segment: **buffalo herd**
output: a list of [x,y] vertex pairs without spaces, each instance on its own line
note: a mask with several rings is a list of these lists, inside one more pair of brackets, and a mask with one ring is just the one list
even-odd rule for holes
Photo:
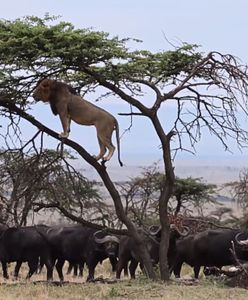
[[[138,248],[134,240],[131,236],[118,236],[107,232],[107,231],[90,228],[80,225],[63,225],[51,226],[41,225],[21,227],[8,227],[4,225],[0,225],[0,260],[2,265],[3,275],[5,279],[9,278],[8,271],[8,263],[16,261],[14,275],[17,279],[22,262],[27,262],[29,269],[27,276],[29,279],[42,265],[46,267],[47,280],[52,280],[54,265],[58,274],[60,281],[64,281],[63,268],[65,261],[69,261],[69,267],[67,273],[74,269],[74,276],[79,271],[82,276],[84,265],[87,265],[88,269],[87,281],[93,281],[96,266],[104,260],[108,258],[112,266],[112,271],[116,273],[116,278],[120,278],[122,270],[127,277],[129,270],[130,278],[135,278],[135,272],[138,265],[143,269],[142,261],[139,255]],[[227,265],[236,265],[237,261],[244,262],[248,261],[248,231],[244,231],[237,229],[229,229],[207,230],[193,235],[189,233],[189,228],[184,228],[180,231],[175,225],[171,225],[169,238],[168,259],[169,269],[176,277],[180,277],[180,274],[183,263],[190,265],[194,269],[194,277],[198,279],[200,268],[204,266],[204,274],[208,274],[212,270],[218,270]],[[159,249],[161,230],[159,226],[151,226],[148,228],[140,228],[139,232],[142,236],[145,246],[149,252],[153,265],[158,264],[159,260]]]

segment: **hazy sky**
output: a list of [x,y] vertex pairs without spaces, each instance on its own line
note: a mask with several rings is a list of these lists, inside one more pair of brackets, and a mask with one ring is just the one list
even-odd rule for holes
[[[248,25],[248,0],[217,0],[213,1],[185,0],[178,1],[158,0],[122,0],[91,0],[87,1],[73,0],[45,0],[41,1],[21,0],[0,0],[0,17],[6,19],[14,19],[28,15],[33,15],[43,17],[46,12],[52,15],[61,15],[61,20],[71,22],[77,27],[85,27],[108,32],[112,35],[117,35],[121,37],[131,37],[143,40],[142,48],[154,51],[166,50],[170,48],[164,36],[173,43],[187,42],[202,45],[201,49],[206,52],[214,50],[233,54],[239,57],[244,63],[248,63],[248,44],[246,36]],[[154,135],[153,129],[146,119],[135,119],[132,131],[124,136],[121,141],[122,161],[137,162],[142,159],[152,161],[160,159],[159,142]],[[233,159],[233,155],[225,154],[221,145],[214,139],[206,135],[202,139],[197,148],[197,158],[219,156],[224,155]],[[83,145],[91,153],[98,152],[98,146],[95,137],[94,129],[73,126],[71,136]],[[62,130],[58,119],[51,115],[49,107],[42,104],[34,104],[33,113],[37,118],[58,131]],[[99,104],[113,113],[119,121],[122,133],[129,124],[129,120],[117,115],[118,112],[122,112],[124,107],[109,102]],[[56,146],[57,141],[49,141],[51,147]],[[240,154],[234,146],[234,154]],[[242,154],[247,155],[247,149]],[[142,149],[142,156],[138,148]]]

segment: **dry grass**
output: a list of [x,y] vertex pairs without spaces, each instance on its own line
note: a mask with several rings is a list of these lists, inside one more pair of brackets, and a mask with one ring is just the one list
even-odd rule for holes
[[[23,279],[27,270],[22,270],[22,278],[16,282],[10,279],[6,281],[1,280],[0,289],[0,299],[7,300],[35,300],[58,299],[66,299],[70,300],[83,299],[87,300],[90,299],[140,299],[144,300],[148,299],[183,300],[219,299],[248,300],[248,291],[244,289],[234,288],[228,288],[222,284],[212,280],[208,280],[201,278],[198,283],[190,286],[173,281],[171,281],[167,284],[151,282],[142,275],[136,280],[132,280],[123,279],[117,283],[111,284],[89,283],[85,283],[85,279],[74,278],[70,275],[65,276],[66,280],[71,281],[61,286],[55,286],[51,284],[37,282],[37,280],[41,280],[45,279],[45,274],[32,276],[32,282],[28,282]],[[112,276],[108,262],[98,267],[96,276],[103,274],[104,278]],[[183,273],[187,276],[192,273],[189,268],[185,268]],[[58,278],[55,271],[55,279]]]

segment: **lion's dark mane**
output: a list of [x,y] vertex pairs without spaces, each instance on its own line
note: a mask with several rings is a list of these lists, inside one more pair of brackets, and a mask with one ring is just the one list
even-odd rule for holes
[[57,80],[53,80],[52,86],[51,90],[50,101],[49,101],[51,109],[54,115],[57,115],[58,113],[56,105],[56,103],[59,97],[64,90],[64,94],[65,93],[69,91],[69,93],[74,95],[78,95],[78,94],[75,89],[71,86],[65,83],[56,81]]

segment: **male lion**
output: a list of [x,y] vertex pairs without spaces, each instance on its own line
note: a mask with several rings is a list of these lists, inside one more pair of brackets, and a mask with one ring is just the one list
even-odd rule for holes
[[[81,98],[72,87],[64,83],[49,79],[43,79],[38,84],[33,94],[33,98],[37,101],[41,101],[50,103],[51,109],[54,115],[59,115],[62,125],[64,131],[59,136],[66,139],[69,136],[71,119],[77,123],[83,125],[95,125],[97,132],[97,136],[100,147],[100,155],[94,156],[96,160],[103,159],[103,161],[107,161],[111,159],[115,149],[111,141],[113,130],[116,130],[116,134],[118,155],[118,159],[121,166],[123,165],[120,159],[119,125],[116,119],[108,112]],[[108,148],[109,152],[108,155],[104,156]]]

